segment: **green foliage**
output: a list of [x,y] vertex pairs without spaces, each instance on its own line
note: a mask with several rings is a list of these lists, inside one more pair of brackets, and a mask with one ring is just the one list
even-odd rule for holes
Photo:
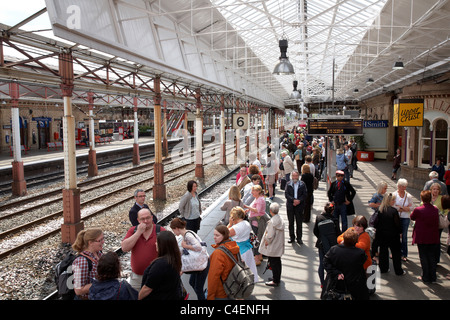
[[355,136],[354,139],[357,144],[357,146],[358,150],[363,151],[369,146],[364,137],[364,133],[362,136]]

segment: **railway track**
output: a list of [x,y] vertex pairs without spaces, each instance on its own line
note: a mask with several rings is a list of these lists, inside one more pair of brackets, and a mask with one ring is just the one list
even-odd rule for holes
[[[237,167],[232,170],[221,177],[211,184],[202,189],[199,193],[200,198],[206,194],[217,185],[227,179],[229,179],[230,176],[234,175],[238,172],[239,168],[240,167]],[[173,218],[179,215],[178,209],[175,210],[158,221],[158,224],[164,226],[168,225]],[[55,290],[43,299],[44,300],[53,300],[58,299],[58,292]],[[122,250],[120,247],[113,250],[113,251],[117,253],[119,256],[123,254]],[[147,191],[145,192],[149,191],[151,190],[145,190]]]
[[[89,207],[95,207],[95,202],[108,202],[108,205],[83,215],[82,219],[85,220],[91,218],[125,202],[133,199],[132,195],[137,185],[141,188],[144,184],[148,184],[154,177],[148,177],[122,188],[117,189],[101,196],[101,201],[97,198],[86,201],[81,204],[82,208]],[[5,238],[10,235],[15,233],[22,232],[27,229],[33,228],[40,224],[42,224],[62,216],[62,210],[58,211],[5,231],[0,234],[0,239]],[[19,251],[26,247],[59,233],[60,231],[60,225],[56,226],[53,230],[46,232],[27,241],[21,243],[1,252],[0,253],[0,259]],[[174,168],[165,172],[166,176],[173,175],[169,178],[165,179],[165,183],[176,180],[185,175],[194,172],[196,168],[190,168],[194,164],[190,163],[180,167]],[[211,158],[209,162],[204,164],[213,163],[217,159]],[[152,191],[152,187],[145,188],[146,192]],[[184,168],[189,168],[180,173],[176,173]],[[60,197],[57,201],[61,201]],[[59,189],[57,192],[61,192]]]
[[[32,207],[24,208],[8,213],[0,215],[0,222],[5,219],[11,218],[15,215],[23,214],[31,210],[34,210],[61,200],[62,189],[56,189],[24,198],[22,198],[0,205],[0,212],[6,212],[13,208],[22,207],[29,203],[33,203]],[[138,166],[125,169],[115,172],[93,178],[83,181],[77,183],[81,193],[87,192],[94,189],[108,184],[109,182],[104,179],[115,179],[128,174],[129,176],[136,175],[147,170],[153,170],[154,160],[140,165]],[[163,158],[163,164],[169,163],[172,159],[171,157]],[[194,154],[194,151],[191,151],[189,156],[184,157],[178,160],[186,159]],[[213,146],[204,148],[204,151],[212,150],[215,146]],[[44,198],[49,201],[38,203],[34,203]],[[60,176],[59,180],[61,180]]]
[[[26,177],[27,183],[27,188],[37,187],[43,184],[47,184],[51,182],[56,182],[64,178],[64,171],[58,171],[56,172],[42,174],[38,176],[34,176]],[[97,163],[99,171],[108,168],[121,165],[129,164],[133,156],[125,156],[116,159],[100,161]],[[3,196],[12,192],[11,185],[12,181],[0,182],[0,195]],[[77,171],[77,175],[79,178],[85,176],[88,171],[88,165],[84,163],[78,165]],[[154,151],[151,150],[146,152],[142,152],[140,156],[141,161],[148,159],[152,159],[154,156]],[[171,152],[173,146],[181,141],[169,141],[169,152]],[[205,144],[209,144],[209,142],[205,142]]]

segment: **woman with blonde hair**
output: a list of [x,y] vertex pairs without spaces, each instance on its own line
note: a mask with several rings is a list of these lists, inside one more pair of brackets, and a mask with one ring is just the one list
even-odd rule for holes
[[[267,223],[268,219],[265,212],[266,208],[266,204],[263,189],[258,185],[252,186],[252,193],[254,200],[250,206],[244,205],[244,208],[247,209],[249,214],[248,217],[251,224],[251,228],[258,239],[260,241],[266,228]],[[260,265],[263,259],[262,254],[259,253],[258,248],[254,248],[253,250],[255,257],[255,261],[256,265]]]
[[379,265],[381,274],[389,271],[389,248],[391,252],[394,270],[396,275],[402,275],[404,272],[401,265],[401,249],[400,236],[401,230],[400,217],[397,209],[393,207],[396,201],[396,196],[390,193],[385,195],[380,206],[379,205],[378,212],[374,224],[376,231],[375,238],[379,247]]
[[244,209],[240,207],[236,207],[231,210],[230,214],[230,218],[228,227],[229,231],[229,236],[236,242],[239,247],[239,251],[243,261],[244,261],[254,274],[254,283],[258,282],[258,275],[254,258],[252,250],[252,245],[250,242],[250,236],[252,228],[249,222],[244,219],[246,215]]
[[225,211],[227,211],[221,221],[224,225],[228,225],[229,221],[230,213],[231,209],[237,206],[243,207],[242,206],[244,205],[241,199],[241,194],[238,186],[231,186],[229,190],[229,199],[225,201],[220,210]]
[[76,239],[72,247],[80,255],[74,261],[72,265],[74,278],[74,290],[76,295],[75,299],[84,300],[88,299],[89,290],[92,285],[92,280],[97,278],[97,268],[99,260],[102,255],[104,240],[104,236],[102,230],[98,228],[93,228],[91,229],[81,230],[78,234]]

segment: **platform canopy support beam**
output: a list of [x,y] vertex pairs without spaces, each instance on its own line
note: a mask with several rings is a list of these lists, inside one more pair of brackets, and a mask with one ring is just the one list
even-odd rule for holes
[[222,94],[220,102],[220,157],[219,164],[223,165],[227,165],[226,154],[226,141],[225,120],[225,112],[224,97]]
[[167,124],[169,115],[167,112],[167,101],[164,101],[163,105],[164,105],[163,113],[164,111],[163,120],[163,146],[162,150],[163,154],[164,157],[168,157],[169,153],[168,147],[167,130]]
[[12,107],[11,109],[12,131],[13,155],[14,156],[12,164],[12,174],[13,178],[12,185],[12,194],[15,196],[23,196],[27,194],[26,182],[24,176],[24,169],[23,162],[21,156],[21,148],[20,127],[19,110],[18,106],[19,92],[19,85],[15,82],[11,82],[9,86]]
[[88,175],[89,177],[93,177],[98,175],[98,167],[96,159],[95,139],[94,122],[94,116],[93,112],[94,102],[94,93],[92,92],[88,92],[89,114],[89,149],[88,162],[89,160],[88,169]]
[[[241,162],[241,146],[240,142],[241,136],[241,129],[238,128],[237,127],[235,137],[236,135],[235,149],[236,163],[240,164]],[[240,101],[237,97],[235,102],[236,108],[236,113],[238,113],[240,112],[239,105]]]
[[162,134],[161,103],[161,91],[160,86],[161,82],[160,77],[157,76],[154,81],[154,89],[155,93],[154,104],[154,117],[155,139],[154,147],[155,151],[154,170],[153,200],[166,200],[166,187],[164,183],[164,166],[162,162]]
[[197,89],[195,94],[196,104],[195,132],[195,177],[200,178],[204,178],[203,155],[203,120],[202,122],[203,117],[203,113],[201,99],[201,94],[200,89]]
[[133,101],[134,121],[134,133],[133,154],[133,165],[139,165],[140,163],[139,145],[138,141],[139,135],[138,137],[139,132],[138,127],[139,126],[138,119],[138,108],[137,103],[138,105],[138,99],[137,97],[133,97]]
[[59,54],[59,69],[61,80],[61,89],[64,102],[63,133],[64,143],[63,142],[64,154],[64,165],[65,183],[63,191],[63,223],[61,227],[61,235],[63,243],[74,243],[79,232],[84,228],[84,224],[81,220],[80,197],[80,190],[77,186],[76,153],[75,136],[75,118],[72,111],[72,97],[74,86],[73,59],[71,51],[64,51]]

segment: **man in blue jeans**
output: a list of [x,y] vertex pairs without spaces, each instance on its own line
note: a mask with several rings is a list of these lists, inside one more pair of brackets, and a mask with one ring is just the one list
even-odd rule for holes
[[331,185],[328,191],[328,197],[330,202],[335,206],[333,215],[338,220],[340,215],[341,219],[342,227],[342,232],[346,231],[348,227],[347,216],[347,207],[352,201],[356,193],[355,189],[351,185],[349,182],[344,180],[344,173],[342,170],[336,171],[336,179]]

